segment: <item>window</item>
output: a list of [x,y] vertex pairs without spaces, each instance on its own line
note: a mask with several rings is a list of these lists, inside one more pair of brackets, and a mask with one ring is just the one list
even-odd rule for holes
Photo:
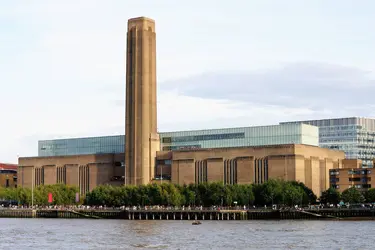
[[171,137],[165,137],[163,138],[162,139],[162,143],[171,143],[172,139],[171,141]]
[[349,178],[349,181],[352,182],[356,182],[360,181],[360,178]]
[[334,171],[330,171],[330,175],[339,175],[339,171],[335,170]]
[[350,175],[360,174],[361,172],[358,170],[349,170],[348,173]]

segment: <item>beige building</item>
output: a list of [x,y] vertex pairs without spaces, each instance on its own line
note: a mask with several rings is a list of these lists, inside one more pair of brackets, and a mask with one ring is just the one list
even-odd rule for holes
[[[207,149],[202,149],[182,151],[159,151],[156,158],[157,164],[154,168],[157,176],[162,172],[164,176],[171,176],[170,180],[165,181],[180,185],[194,183],[221,181],[227,184],[241,184],[262,183],[270,179],[294,180],[303,182],[318,195],[323,191],[329,188],[329,171],[340,167],[344,158],[344,152],[330,150],[312,146],[291,144],[293,145],[286,145],[255,147]],[[56,157],[42,157],[20,158],[19,179],[19,186],[31,187],[33,182],[37,185],[60,183],[78,186],[83,194],[101,184],[121,185],[126,182],[125,167],[121,165],[124,155],[120,154],[106,154],[104,155],[91,155]],[[147,182],[157,181],[152,177]],[[34,170],[34,181],[32,178]]]
[[61,156],[55,157],[27,157],[19,158],[18,177],[18,185],[22,187],[27,187],[31,188],[33,184],[35,186],[61,183],[79,187],[81,193],[84,194],[91,190],[95,187],[102,184],[119,185],[124,184],[124,167],[121,166],[124,158],[124,154],[99,154],[97,155]]
[[[155,22],[147,18],[141,17],[129,20],[127,37],[126,90],[126,127],[125,154],[106,154],[44,157],[25,157],[19,159],[18,180],[19,186],[28,187],[35,185],[62,183],[78,186],[83,194],[102,184],[111,184],[115,185],[128,184],[136,185],[145,184],[155,181],[165,181],[163,177],[168,176],[167,181],[177,184],[183,184],[219,181],[229,184],[262,183],[271,178],[280,178],[286,180],[295,180],[303,182],[318,195],[329,187],[329,170],[335,168],[340,168],[345,152],[298,144],[270,146],[241,147],[206,149],[190,149],[174,151],[160,151],[160,141],[157,133],[156,50]],[[234,134],[221,134],[222,137],[237,141],[237,137],[228,137]],[[317,141],[315,134],[311,134],[309,141]],[[212,136],[208,139],[213,141],[218,139]],[[161,176],[162,180],[158,180],[157,176]]]
[[[283,145],[256,147],[234,148],[206,149],[182,151],[162,152],[158,152],[157,159],[159,163],[158,168],[164,167],[163,171],[167,171],[168,168],[162,164],[162,160],[172,162],[170,169],[171,178],[171,182],[179,185],[194,183],[221,181],[227,184],[260,184],[270,179],[296,180],[304,183],[318,195],[323,191],[329,188],[329,171],[334,168],[338,168],[345,156],[343,152],[330,150],[312,146],[291,144],[293,145]],[[159,173],[160,169],[155,172]]]
[[335,168],[330,170],[330,186],[336,189],[337,191],[342,192],[349,188],[354,187],[362,191],[365,191],[371,188],[375,187],[375,171],[371,168],[362,168],[362,161],[353,159],[344,159],[341,168]]

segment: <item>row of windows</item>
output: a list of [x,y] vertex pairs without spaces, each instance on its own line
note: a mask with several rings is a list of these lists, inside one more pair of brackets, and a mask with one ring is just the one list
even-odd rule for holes
[[157,163],[155,164],[160,165],[171,165],[172,164],[172,160],[157,160]]
[[0,174],[15,174],[18,172],[15,170],[5,169],[1,169],[0,172]]
[[367,174],[371,174],[371,170],[350,170],[349,169],[348,174],[356,175],[354,174],[363,174],[361,175]]
[[340,126],[357,125],[357,118],[341,118],[337,119],[332,119],[318,120],[306,121],[302,122],[305,123],[313,125],[320,127],[327,126]]
[[180,146],[165,146],[163,147],[163,151],[179,150],[190,149],[197,149],[201,148],[201,145],[182,145]]
[[362,126],[356,125],[349,125],[347,126],[328,126],[320,127],[319,130],[320,132],[325,131],[333,131],[346,130],[350,131],[363,129],[362,128]]
[[95,154],[116,153],[124,153],[124,147],[122,144],[121,146],[107,147],[95,147],[77,148],[73,147],[71,148],[57,149],[43,150],[39,150],[39,156],[56,156],[67,155],[88,154]]
[[[371,174],[371,170],[367,169],[365,170],[349,170],[348,173],[350,175],[360,174],[364,175],[367,174]],[[339,175],[340,172],[337,170],[331,170],[330,173],[330,175]]]
[[182,142],[195,141],[217,140],[232,139],[241,138],[245,138],[245,133],[227,133],[225,134],[211,134],[201,135],[185,136],[167,137],[163,137],[162,140],[163,143]]
[[107,145],[116,144],[124,144],[125,138],[124,136],[111,136],[109,137],[96,137],[90,138],[70,139],[53,140],[49,141],[39,141],[39,144],[43,146],[63,146],[67,145],[72,146],[85,146],[95,144]]
[[[358,184],[354,185],[349,185],[348,188],[354,187],[359,189],[362,188],[371,188],[371,184]],[[339,189],[339,185],[334,184],[332,185],[330,186],[335,189]]]
[[358,134],[354,132],[334,132],[332,133],[319,133],[319,136],[322,137],[342,137],[355,136]]

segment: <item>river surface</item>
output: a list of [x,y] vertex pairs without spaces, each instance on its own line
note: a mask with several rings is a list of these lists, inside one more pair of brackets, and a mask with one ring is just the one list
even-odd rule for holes
[[201,225],[192,225],[190,221],[139,221],[117,220],[55,219],[6,219],[0,218],[0,249],[145,249],[374,249],[375,221],[257,221],[202,221]]

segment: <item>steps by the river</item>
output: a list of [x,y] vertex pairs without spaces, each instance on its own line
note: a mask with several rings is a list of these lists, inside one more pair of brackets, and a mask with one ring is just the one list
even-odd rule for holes
[[299,220],[297,219],[307,220],[344,219],[357,218],[370,220],[375,219],[375,210],[365,209],[332,209],[310,210],[297,210],[293,209],[289,210],[209,210],[109,210],[63,210],[39,209],[35,210],[27,209],[0,209],[0,218],[62,218],[77,219],[81,218],[90,219],[113,219],[136,220],[201,220],[199,221],[210,220],[228,221],[237,220]]

